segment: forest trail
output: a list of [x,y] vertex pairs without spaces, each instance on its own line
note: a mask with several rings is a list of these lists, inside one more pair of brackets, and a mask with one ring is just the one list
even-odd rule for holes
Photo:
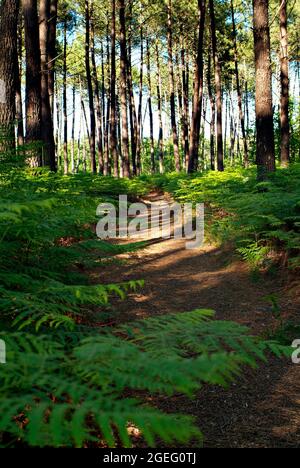
[[[274,325],[270,305],[265,298],[269,295],[280,292],[283,286],[279,278],[261,278],[258,282],[254,282],[245,263],[239,260],[232,250],[226,250],[207,243],[197,250],[186,250],[186,240],[149,240],[146,247],[133,253],[118,255],[119,263],[103,265],[91,274],[94,283],[112,283],[141,279],[145,280],[145,286],[135,293],[130,293],[127,300],[113,302],[113,308],[117,316],[117,321],[130,322],[137,319],[175,312],[184,312],[202,308],[215,310],[217,320],[233,320],[249,327],[256,333],[264,334]],[[192,401],[182,396],[171,398],[159,398],[155,403],[165,411],[186,413],[196,417],[204,434],[206,447],[300,447],[300,367],[273,358],[270,363],[260,365],[259,370],[248,370],[239,381],[226,390],[214,387],[203,388],[196,399]],[[281,305],[285,312],[291,313],[296,307],[292,299],[285,298]],[[148,204],[162,202],[166,200],[162,195],[152,194],[145,200]]]

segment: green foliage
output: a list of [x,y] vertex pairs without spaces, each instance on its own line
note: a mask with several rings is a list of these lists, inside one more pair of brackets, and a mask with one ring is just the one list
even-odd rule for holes
[[102,263],[113,259],[117,254],[138,249],[140,245],[115,246],[95,239],[96,207],[101,201],[117,203],[119,194],[126,193],[133,199],[151,188],[153,181],[142,178],[130,181],[81,174],[65,177],[36,169],[2,173],[0,184],[0,297],[1,327],[0,338],[6,342],[7,364],[0,366],[0,445],[12,447],[25,446],[37,447],[131,446],[129,427],[136,426],[148,444],[153,447],[159,438],[167,443],[184,443],[202,437],[192,418],[180,415],[168,415],[157,410],[153,404],[146,404],[147,396],[174,395],[179,393],[193,396],[202,384],[226,386],[238,376],[244,364],[254,366],[258,360],[265,359],[270,351],[279,356],[289,351],[273,342],[266,342],[251,336],[246,328],[230,322],[214,321],[212,311],[197,311],[152,319],[112,328],[106,319],[111,317],[109,306],[111,295],[124,299],[127,292],[144,286],[141,279],[119,284],[91,284],[88,273],[91,268],[101,268]]
[[152,395],[171,395],[182,393],[191,396],[203,383],[225,385],[238,375],[243,364],[255,365],[256,359],[265,359],[266,353],[270,350],[280,356],[286,352],[284,348],[272,342],[263,342],[251,336],[246,328],[230,322],[211,321],[211,311],[196,311],[189,313],[155,318],[110,331],[104,329],[101,334],[91,330],[87,333],[37,336],[21,333],[0,334],[6,339],[8,352],[7,365],[2,366],[0,381],[2,397],[0,407],[0,430],[3,434],[2,447],[8,438],[20,439],[31,446],[72,446],[81,447],[88,443],[101,443],[112,447],[118,444],[128,447],[131,443],[127,429],[129,425],[138,427],[149,446],[154,446],[157,436],[169,443],[176,441],[182,443],[201,435],[191,418],[179,415],[165,415],[138,399],[130,397],[130,392],[146,391]]
[[299,268],[300,234],[300,189],[299,185],[300,171],[300,166],[296,164],[287,169],[278,169],[277,173],[271,176],[269,182],[257,183],[255,167],[248,170],[240,169],[230,169],[221,174],[212,172],[190,176],[174,174],[154,177],[151,182],[173,194],[176,199],[181,202],[191,201],[195,203],[204,202],[206,206],[206,233],[214,241],[220,242],[233,241],[245,260],[255,269],[269,264],[273,253],[286,251],[290,268]]

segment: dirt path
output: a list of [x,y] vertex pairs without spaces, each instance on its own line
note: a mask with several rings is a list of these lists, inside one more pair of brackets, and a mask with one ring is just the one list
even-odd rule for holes
[[[215,309],[217,319],[233,320],[248,326],[256,333],[265,333],[272,325],[271,308],[265,299],[266,295],[277,293],[284,286],[280,279],[262,279],[258,283],[254,283],[245,264],[235,258],[232,251],[226,251],[207,244],[198,250],[185,250],[185,240],[150,240],[147,247],[135,253],[119,256],[120,264],[103,266],[92,274],[94,282],[111,283],[137,279],[145,279],[145,286],[142,291],[130,295],[127,301],[114,303],[114,307],[121,321],[130,321],[140,318],[173,312],[180,312],[202,308]],[[159,399],[156,404],[166,411],[186,413],[195,416],[204,434],[206,447],[300,447],[300,367],[273,359],[268,365],[264,365],[257,371],[249,371],[235,384],[227,390],[209,387],[200,391],[196,400],[191,401],[184,397]],[[295,313],[295,305],[293,301],[285,298],[281,304],[286,314]],[[162,197],[152,195],[147,202],[160,202]]]

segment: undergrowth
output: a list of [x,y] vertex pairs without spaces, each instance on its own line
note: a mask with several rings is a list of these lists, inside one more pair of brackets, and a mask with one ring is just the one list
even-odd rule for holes
[[274,261],[280,259],[295,271],[300,268],[300,173],[300,165],[296,164],[287,169],[278,169],[267,182],[257,182],[255,167],[247,170],[239,168],[227,170],[223,173],[211,172],[189,176],[182,174],[173,174],[162,176],[156,176],[150,180],[153,184],[171,193],[177,201],[183,202],[206,203],[206,232],[208,237],[218,243],[234,242],[238,251],[254,270],[263,267],[269,268]]
[[[164,414],[146,403],[142,395],[171,395],[182,393],[192,397],[202,384],[227,386],[239,374],[245,364],[255,366],[258,360],[266,359],[270,351],[279,356],[286,353],[286,349],[271,341],[264,341],[250,335],[249,330],[234,323],[214,321],[212,311],[197,311],[160,317],[113,328],[105,326],[110,298],[115,295],[124,300],[128,291],[143,287],[142,277],[128,283],[97,285],[90,284],[88,273],[94,266],[101,267],[101,263],[123,252],[139,248],[139,244],[116,246],[97,240],[94,232],[96,207],[102,201],[116,202],[119,194],[127,194],[133,199],[147,192],[153,183],[142,178],[128,181],[81,174],[65,177],[41,171],[2,171],[0,178],[0,322],[1,326],[0,339],[6,343],[6,365],[0,365],[0,446],[5,447],[27,446],[36,447],[131,446],[130,426],[138,428],[148,445],[153,446],[159,439],[169,443],[186,443],[191,439],[199,439],[201,435],[192,418],[180,415]],[[184,199],[188,184],[197,184],[197,178],[189,180],[176,180],[178,197]],[[240,184],[244,183],[244,176],[239,174]],[[104,326],[96,327],[100,320]],[[171,178],[167,184],[175,183]]]

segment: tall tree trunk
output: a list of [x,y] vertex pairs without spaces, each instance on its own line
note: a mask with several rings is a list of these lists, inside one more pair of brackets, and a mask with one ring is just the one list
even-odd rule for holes
[[143,28],[141,25],[140,30],[140,64],[139,87],[139,93],[138,116],[138,130],[137,153],[137,172],[139,176],[141,172],[141,162],[142,140],[142,116],[143,94],[143,78],[144,56],[144,47],[143,43],[144,39],[143,34]]
[[215,120],[216,116],[215,109],[215,100],[212,89],[211,76],[211,55],[209,51],[208,55],[207,78],[208,91],[210,103],[211,111],[210,134],[210,154],[211,170],[215,171]]
[[125,4],[125,0],[118,0],[119,11],[120,31],[120,94],[121,108],[122,130],[122,134],[123,176],[126,177],[130,177],[129,143],[128,129],[127,96],[127,73],[128,67],[127,50],[126,27]]
[[197,57],[195,67],[194,89],[192,121],[190,139],[190,147],[188,171],[190,174],[198,169],[199,148],[199,144],[201,120],[203,95],[203,44],[205,20],[206,4],[206,0],[198,0],[199,18],[199,29],[198,46]]
[[48,90],[49,95],[50,105],[52,116],[54,111],[54,93],[55,85],[54,81],[55,75],[56,47],[56,38],[57,16],[57,6],[58,0],[50,0],[50,14],[48,36]]
[[[41,141],[41,88],[40,71],[41,67],[40,56],[39,31],[37,8],[37,0],[22,0],[24,20],[25,34],[26,64],[26,143],[37,143]],[[42,165],[42,160],[40,148],[36,147],[32,152],[30,158],[31,164],[36,165]]]
[[216,32],[216,28],[214,6],[214,0],[209,0],[210,11],[211,25],[211,30],[212,48],[214,63],[215,76],[216,98],[217,122],[217,163],[218,171],[223,171],[224,169],[223,139],[222,110],[222,97],[221,74],[221,66],[218,54]]
[[[105,140],[106,136],[108,137],[108,133],[107,131],[107,135],[105,135],[106,131],[106,105],[105,98],[106,94],[105,81],[105,76],[104,55],[104,50],[103,41],[101,41],[101,94],[102,116],[102,121],[103,143],[103,172],[104,174],[104,169],[105,161],[104,163],[105,155],[105,145],[106,141]],[[108,67],[109,65],[109,59],[108,61]]]
[[63,141],[64,161],[64,174],[68,173],[68,130],[67,107],[67,19],[65,18],[64,22],[63,57],[63,111],[64,133]]
[[253,20],[255,60],[256,78],[256,119],[257,141],[256,147],[257,155],[258,177],[260,180],[264,180],[270,172],[275,172],[275,155],[274,132],[272,96],[272,79],[270,49],[270,38],[268,8],[269,4],[268,0],[253,0],[253,7],[254,11]]
[[151,73],[150,50],[150,48],[149,41],[147,38],[147,66],[148,88],[148,107],[149,111],[150,131],[150,154],[151,168],[151,172],[154,173],[155,171],[155,158],[154,137],[154,126],[153,119],[152,98],[152,94]]
[[163,129],[162,106],[162,86],[161,71],[159,55],[158,42],[156,42],[156,51],[157,73],[157,95],[158,107],[159,129],[159,136],[158,140],[159,148],[159,166],[161,175],[164,171],[164,148]]
[[90,137],[89,141],[90,149],[91,169],[92,173],[97,173],[96,156],[96,123],[94,103],[94,96],[93,91],[91,70],[90,63],[90,45],[91,47],[90,38],[90,4],[89,0],[85,0],[85,59],[86,73],[88,93],[89,102],[90,124]]
[[174,70],[173,59],[173,35],[172,26],[173,28],[172,19],[173,12],[172,9],[172,0],[168,0],[168,14],[167,29],[168,51],[169,79],[170,102],[171,114],[171,122],[173,137],[174,156],[175,162],[175,168],[178,173],[181,169],[179,149],[179,144],[177,128],[176,115],[175,90]]
[[15,70],[17,63],[17,36],[18,10],[19,4],[17,0],[2,0],[0,7],[0,27],[1,47],[0,70],[0,152],[4,151],[13,150],[15,146],[14,131],[15,107],[15,79],[17,71]]
[[135,102],[133,87],[132,66],[132,4],[132,0],[130,0],[129,6],[128,31],[129,29],[128,50],[128,82],[129,104],[130,125],[131,131],[131,151],[132,167],[133,175],[137,175],[137,169],[136,158],[137,160],[138,131],[137,116]]
[[178,113],[178,120],[180,129],[181,141],[181,149],[184,154],[185,142],[184,135],[183,114],[183,91],[182,76],[181,72],[180,55],[179,51],[176,51],[175,58],[176,71],[177,83],[177,91]]
[[22,55],[23,47],[22,34],[23,24],[22,17],[19,13],[18,36],[18,42],[16,58],[17,61],[15,69],[16,75],[16,109],[17,131],[17,141],[19,146],[24,145],[24,130],[23,117],[22,94],[21,86],[22,78]]
[[72,143],[71,150],[71,172],[74,173],[75,171],[75,123],[76,103],[76,92],[75,83],[73,84],[72,95],[72,122],[71,139]]
[[189,81],[188,72],[188,60],[186,60],[186,51],[184,47],[183,39],[182,38],[181,53],[182,79],[183,95],[183,127],[184,147],[184,151],[185,167],[188,168],[189,154],[189,88],[188,79]]
[[115,177],[119,177],[119,162],[117,144],[117,131],[116,108],[116,0],[111,0],[112,11],[111,42],[111,85],[110,96],[111,100],[110,113],[110,144],[111,154],[113,161],[113,165],[114,169],[113,172]]
[[106,52],[107,70],[107,81],[108,79],[107,87],[107,91],[105,88],[104,63],[104,56],[102,62],[102,91],[103,109],[105,109],[105,93],[107,97],[106,102],[106,122],[104,119],[104,175],[106,176],[111,174],[110,154],[109,139],[110,126],[111,104],[111,70],[110,45],[110,41],[109,22],[107,22]]
[[58,167],[62,166],[61,165],[61,153],[60,149],[61,145],[61,98],[59,90],[57,81],[55,82],[56,94],[56,134],[55,138],[56,148],[56,162]]
[[244,150],[244,163],[245,167],[249,167],[249,162],[248,147],[246,131],[245,126],[245,120],[243,108],[243,100],[240,82],[238,62],[237,35],[234,11],[233,0],[231,0],[231,10],[232,22],[234,41],[234,51],[235,73],[236,83],[238,99],[238,103],[239,115],[242,133],[243,142]]
[[288,46],[287,16],[287,0],[280,0],[280,55],[281,71],[280,75],[281,93],[280,121],[281,133],[281,163],[284,167],[288,166],[290,159],[290,135],[289,112],[289,69]]
[[202,145],[201,150],[201,157],[200,162],[202,166],[202,170],[206,170],[206,166],[205,149],[205,126],[206,122],[207,106],[207,96],[204,96],[203,94],[203,106],[202,104],[203,110],[202,126],[201,133],[201,141]]
[[43,144],[43,152],[45,160],[45,164],[50,166],[51,171],[56,171],[55,149],[54,133],[52,115],[50,105],[48,82],[48,32],[50,16],[50,0],[40,0],[39,9],[39,33],[40,41],[41,63],[41,133]]
[[94,87],[95,100],[96,104],[97,126],[97,141],[98,163],[98,169],[100,174],[103,174],[104,159],[103,148],[103,127],[102,129],[103,119],[102,112],[103,112],[101,99],[99,87],[97,69],[95,55],[95,43],[94,22],[92,17],[91,20],[91,54],[92,68],[92,72]]

